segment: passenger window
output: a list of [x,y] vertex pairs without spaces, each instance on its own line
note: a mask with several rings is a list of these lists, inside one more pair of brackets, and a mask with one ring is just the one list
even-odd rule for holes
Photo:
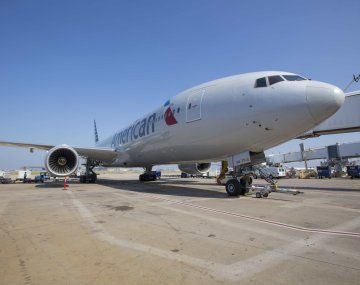
[[269,80],[269,84],[272,85],[279,82],[284,81],[284,80],[281,76],[277,75],[273,76],[269,76],[268,78]]
[[264,78],[260,78],[256,80],[255,84],[255,88],[261,87],[265,87],[267,86],[266,77],[262,77]]

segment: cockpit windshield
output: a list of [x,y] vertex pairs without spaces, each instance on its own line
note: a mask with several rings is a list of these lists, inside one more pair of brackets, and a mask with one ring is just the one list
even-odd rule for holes
[[275,76],[269,76],[268,78],[270,86],[271,85],[272,85],[279,82],[284,81],[284,80],[281,76],[277,75],[273,75]]
[[262,78],[257,79],[255,83],[255,88],[263,87],[267,87],[267,84],[266,77],[262,77]]
[[263,87],[267,87],[272,85],[286,80],[287,81],[299,81],[308,80],[298,75],[293,75],[287,74],[289,75],[274,75],[266,77],[258,78],[255,82],[255,88]]
[[288,81],[299,81],[306,80],[306,79],[298,75],[282,75],[282,77],[286,79]]

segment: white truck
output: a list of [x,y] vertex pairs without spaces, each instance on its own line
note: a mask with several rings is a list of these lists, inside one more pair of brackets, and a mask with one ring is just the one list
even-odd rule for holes
[[0,170],[0,184],[7,184],[15,182],[10,178],[10,172],[6,171]]
[[31,173],[31,171],[29,170],[19,170],[18,173],[18,175],[16,179],[18,181],[23,181],[25,177],[25,173],[26,175],[26,179],[30,179]]
[[282,166],[280,167],[269,166],[268,168],[271,174],[269,174],[273,177],[271,178],[282,178],[286,177],[286,171]]

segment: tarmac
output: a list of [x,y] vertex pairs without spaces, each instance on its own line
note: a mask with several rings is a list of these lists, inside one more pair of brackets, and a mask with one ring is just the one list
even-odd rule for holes
[[[0,284],[224,284],[360,284],[360,179],[284,179],[279,181],[280,186],[295,188],[305,193],[297,195],[273,193],[267,198],[257,199],[254,195],[237,198],[228,197],[223,186],[216,185],[212,179],[186,178],[165,178],[155,182],[141,183],[137,181],[137,174],[102,174],[97,184],[70,184],[69,190],[63,190],[62,183],[0,185]],[[261,180],[255,180],[254,184],[266,184]]]

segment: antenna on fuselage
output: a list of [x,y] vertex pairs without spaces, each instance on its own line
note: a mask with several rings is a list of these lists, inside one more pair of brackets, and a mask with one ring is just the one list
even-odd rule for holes
[[94,119],[94,130],[95,140],[95,144],[97,144],[99,140],[97,128],[96,122]]
[[346,92],[346,90],[350,87],[353,82],[359,82],[360,80],[360,73],[357,77],[354,73],[353,78],[350,82],[344,89],[343,91]]

